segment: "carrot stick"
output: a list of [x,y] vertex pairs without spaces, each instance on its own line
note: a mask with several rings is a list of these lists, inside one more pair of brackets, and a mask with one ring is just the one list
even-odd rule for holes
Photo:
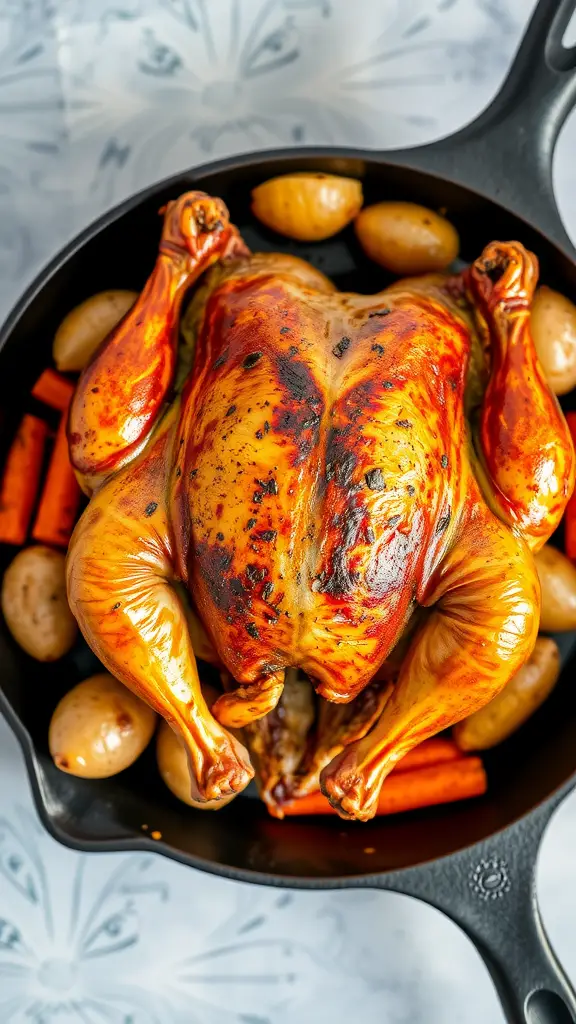
[[46,544],[67,547],[75,522],[80,500],[81,492],[70,461],[66,429],[67,413],[62,413],[47,474],[39,506],[32,532],[33,539]]
[[[386,779],[380,795],[377,815],[387,815],[444,803],[448,803],[481,795],[487,791],[487,780],[481,759],[477,757],[464,757],[456,760],[413,770],[393,773]],[[282,809],[286,816],[305,815],[328,815],[336,813],[322,793],[317,792],[285,804]]]
[[26,414],[20,424],[18,431],[8,454],[0,487],[0,542],[19,545],[25,542],[38,490],[48,429],[47,424],[36,417]]
[[44,370],[32,389],[32,395],[40,401],[49,406],[63,412],[67,409],[74,390],[73,383],[49,367],[48,369]]
[[[569,500],[566,507],[564,520],[565,532],[565,552],[568,558],[576,561],[576,490]],[[576,446],[576,413],[572,412],[567,412],[566,419],[572,438],[575,448]]]
[[442,738],[435,738],[424,741],[407,753],[395,766],[394,772],[400,772],[460,759],[462,757],[462,753],[453,740]]

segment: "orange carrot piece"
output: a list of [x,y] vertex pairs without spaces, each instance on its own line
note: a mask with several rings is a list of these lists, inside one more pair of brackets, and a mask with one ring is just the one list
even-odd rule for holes
[[48,429],[45,422],[32,415],[24,415],[8,454],[0,486],[0,542],[21,545],[26,541],[29,526],[38,490]]
[[[477,757],[461,757],[460,759],[402,772],[394,772],[386,779],[381,792],[377,815],[387,815],[470,798],[484,794],[487,788],[487,780],[482,760]],[[307,815],[328,815],[336,813],[322,793],[316,792],[286,804],[282,809],[286,816]]]
[[44,370],[32,389],[32,395],[40,401],[49,406],[62,412],[66,411],[70,402],[74,389],[74,384],[51,368]]
[[439,737],[424,741],[407,753],[395,766],[394,772],[401,772],[423,767],[461,759],[462,753],[453,740]]
[[81,494],[70,460],[66,430],[67,412],[61,417],[47,474],[31,536],[39,542],[62,547],[67,546],[76,520]]
[[[564,519],[565,533],[565,552],[568,558],[576,561],[576,490],[569,500],[566,507]],[[567,412],[566,419],[572,438],[575,448],[576,448],[576,412]]]

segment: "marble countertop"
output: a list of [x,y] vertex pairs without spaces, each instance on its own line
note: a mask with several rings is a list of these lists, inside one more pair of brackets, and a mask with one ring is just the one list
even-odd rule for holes
[[[180,169],[235,152],[306,143],[332,143],[387,148],[432,140],[466,123],[485,105],[502,81],[534,3],[529,0],[233,0],[0,0],[0,312],[4,315],[36,271],[63,243],[102,211],[148,183]],[[438,912],[400,895],[369,892],[305,893],[261,889],[206,876],[154,855],[80,855],[57,845],[42,829],[33,808],[21,754],[6,725],[0,721],[0,1024],[330,1024],[497,1024],[504,1019],[485,968],[468,940]],[[546,836],[538,869],[538,888],[545,924],[568,973],[576,980],[576,865],[576,793],[560,808]],[[555,163],[555,188],[567,229],[576,237],[576,190],[573,186],[576,118],[571,119],[560,138]]]

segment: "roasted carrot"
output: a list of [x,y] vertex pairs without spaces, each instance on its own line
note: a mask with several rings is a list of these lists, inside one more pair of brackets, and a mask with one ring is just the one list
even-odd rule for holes
[[32,389],[32,396],[45,404],[62,412],[66,411],[70,402],[74,389],[73,383],[51,368],[44,370]]
[[[485,793],[487,788],[487,779],[481,759],[477,757],[461,757],[460,759],[402,772],[395,771],[386,779],[380,796],[377,815],[387,815],[465,799]],[[322,793],[317,792],[285,804],[282,808],[286,816],[307,815],[327,815],[336,813]]]
[[442,738],[434,738],[421,743],[406,754],[395,766],[394,772],[401,772],[461,759],[463,754],[453,740]]
[[[565,533],[565,553],[571,560],[576,560],[576,490],[569,500],[566,507],[564,519]],[[575,448],[576,448],[576,412],[567,412],[566,419],[572,438]]]
[[8,454],[0,486],[0,542],[20,545],[25,542],[38,490],[48,429],[45,422],[31,415],[24,415]]
[[43,543],[63,547],[67,546],[76,520],[81,494],[70,460],[66,430],[67,413],[65,412],[61,417],[47,474],[32,533],[34,539]]

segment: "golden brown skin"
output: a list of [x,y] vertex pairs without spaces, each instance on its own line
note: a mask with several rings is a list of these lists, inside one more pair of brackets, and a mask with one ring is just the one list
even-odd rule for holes
[[[72,457],[88,488],[99,488],[73,536],[69,561],[69,595],[83,632],[106,666],[172,721],[187,742],[199,795],[209,799],[243,788],[252,773],[244,752],[223,727],[243,727],[272,712],[280,699],[286,669],[301,668],[324,699],[345,704],[362,692],[402,636],[416,609],[426,609],[399,671],[398,681],[372,731],[346,746],[322,771],[322,788],[343,816],[371,818],[384,777],[411,747],[476,711],[495,695],[530,655],[538,629],[539,589],[532,553],[554,531],[573,486],[574,454],[563,417],[539,369],[529,331],[529,308],[536,280],[536,260],[517,243],[492,244],[464,276],[401,282],[375,297],[339,293],[319,272],[292,256],[246,254],[219,203],[194,192],[170,205],[159,261],[139,301],[83,374],[69,420]],[[239,685],[218,700],[211,716],[201,696],[185,607],[172,582],[185,586],[220,660]],[[219,259],[191,305],[196,334],[195,362],[180,397],[153,433],[173,382],[178,311],[184,289]],[[488,358],[489,385],[469,369],[483,363],[472,316]]]

